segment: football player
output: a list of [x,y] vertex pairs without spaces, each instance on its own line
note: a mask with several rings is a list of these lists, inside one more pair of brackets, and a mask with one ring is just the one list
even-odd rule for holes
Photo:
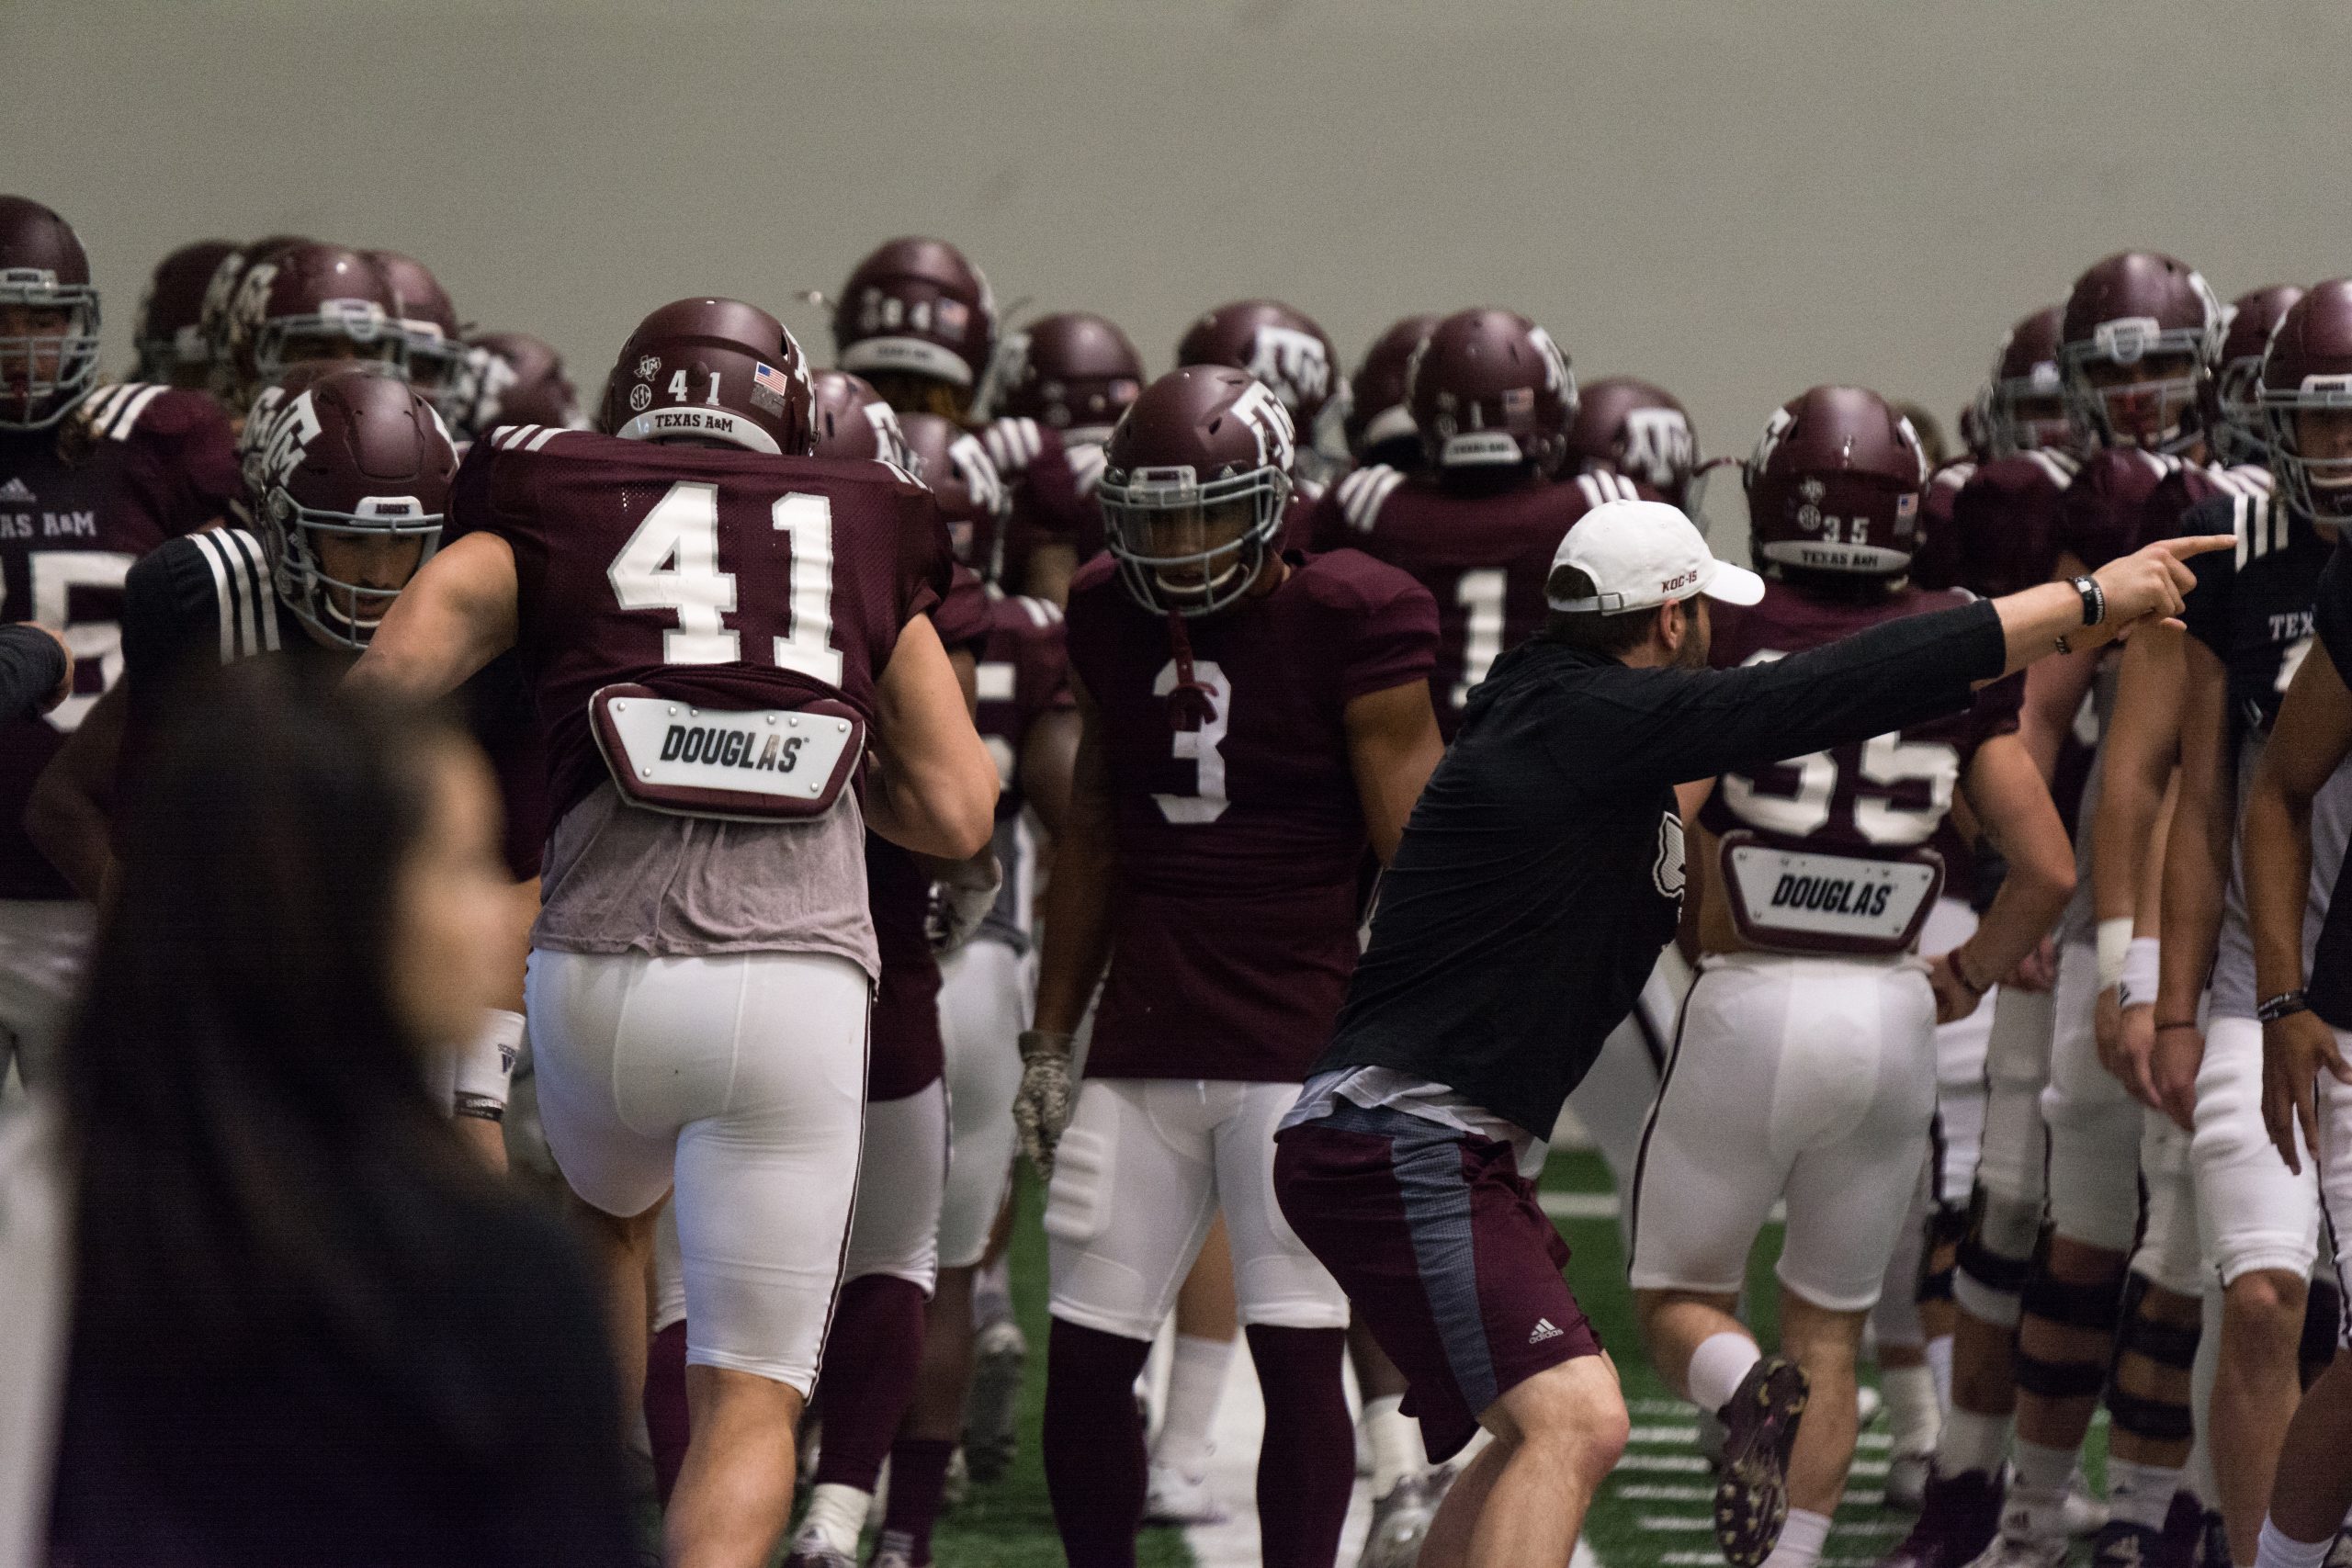
[[1294,457],[1294,484],[1303,502],[1314,501],[1345,468],[1350,457],[1345,429],[1353,397],[1329,334],[1306,314],[1279,300],[1255,299],[1233,302],[1211,310],[1194,320],[1176,346],[1177,366],[1222,365],[1244,371],[1272,390],[1289,413],[1297,440]]
[[[2062,824],[2016,731],[2017,683],[1988,684],[1965,713],[1714,782],[1690,861],[1703,872],[1699,929],[1703,958],[1642,1147],[1629,1274],[1653,1360],[1729,1432],[1715,1529],[1727,1559],[1743,1567],[1806,1568],[1819,1557],[1854,1449],[1855,1356],[1918,1184],[1935,1100],[1935,1024],[1973,1012],[1989,986],[2035,947],[2063,908],[2074,880]],[[1853,387],[1812,389],[1775,413],[1745,472],[1755,550],[1772,582],[1755,608],[1718,607],[1711,659],[1719,669],[1784,657],[1886,620],[1967,602],[1908,586],[1928,467],[1907,421],[1876,394]],[[2010,862],[2010,873],[1973,935],[1924,964],[1914,955],[1942,877],[1929,845],[1959,790]],[[1789,1224],[1779,1268],[1783,1359],[1764,1358],[1733,1312],[1750,1247],[1771,1202],[1784,1197]],[[1785,1496],[1758,1480],[1774,1427],[1805,1412],[1786,1458]]]
[[928,412],[964,423],[971,414],[992,359],[998,324],[994,299],[985,276],[951,243],[910,236],[886,242],[855,265],[835,305],[832,325],[838,367],[863,377],[893,407],[901,412]]
[[238,276],[227,316],[226,375],[230,407],[243,415],[296,364],[348,360],[376,363],[399,375],[406,376],[408,336],[400,320],[400,295],[376,262],[364,253],[314,242],[298,242],[279,247],[248,265]]
[[[1108,442],[1100,491],[1110,552],[1080,569],[1066,622],[1072,682],[1082,726],[1071,799],[1046,896],[1042,974],[1015,1112],[1029,1156],[1052,1175],[1047,1205],[1053,1317],[1043,1444],[1057,1528],[1074,1568],[1133,1563],[1147,1462],[1131,1387],[1220,1206],[1228,1230],[1239,1309],[1269,1412],[1258,1472],[1261,1551],[1270,1568],[1331,1563],[1352,1483],[1353,1440],[1340,1383],[1347,1300],[1272,1205],[1272,1129],[1329,1031],[1357,954],[1358,876],[1368,846],[1385,858],[1442,748],[1426,683],[1436,639],[1435,606],[1410,577],[1351,550],[1320,555],[1279,550],[1293,459],[1290,413],[1268,387],[1235,369],[1197,365],[1159,378],[1130,408]],[[1087,1077],[1072,1111],[1069,1056],[1075,1030],[1107,963]]]
[[1611,473],[1632,479],[1679,508],[1689,509],[1691,480],[1700,465],[1697,442],[1686,411],[1670,392],[1629,375],[1601,378],[1580,387],[1576,415],[1567,431],[1569,462],[1577,474]]
[[1101,547],[1101,522],[1092,490],[1101,469],[1101,447],[1117,420],[1138,394],[1144,378],[1140,355],[1117,324],[1091,312],[1068,311],[1041,317],[1008,337],[997,362],[995,419],[983,433],[990,457],[1012,489],[1012,506],[995,552],[994,580],[1057,604],[1064,602],[1075,566]]
[[184,245],[166,255],[154,268],[132,330],[137,359],[133,379],[198,391],[209,389],[212,350],[202,331],[202,307],[210,280],[223,260],[238,249],[231,241],[209,240]]
[[[94,924],[95,876],[62,874],[36,846],[24,823],[37,779],[119,674],[122,583],[134,560],[169,538],[206,526],[222,516],[238,489],[232,438],[222,413],[203,396],[157,384],[98,385],[100,300],[82,242],[59,214],[24,197],[0,196],[0,621],[35,620],[62,636],[74,660],[74,692],[47,713],[0,719],[0,1079],[13,1062],[22,1077],[35,1078],[59,1033]],[[119,719],[119,704],[99,719],[101,728]]]
[[[2342,412],[2301,409],[2307,378],[2339,374],[2352,363],[2352,282],[2338,280],[2297,296],[2249,387],[2226,349],[2216,445],[2270,456],[2284,480],[2276,495],[2214,496],[2190,511],[2188,525],[2211,531],[2232,525],[2240,548],[2195,562],[2199,585],[2187,601],[2176,685],[2155,705],[2177,716],[2181,782],[2165,852],[2161,953],[2134,942],[2136,968],[2159,957],[2162,978],[2151,995],[2141,974],[2120,1013],[2128,1060],[2149,1064],[2136,1092],[2193,1135],[2192,1166],[2224,1298],[2209,1439],[2233,1562],[2252,1563],[2287,1428],[2301,1393],[2297,1371],[2321,1216],[2317,1179],[2276,1158],[2261,1124],[2261,1029],[2237,840],[2240,795],[2256,772],[2284,694],[2312,647],[2313,606],[2337,531],[2352,509],[2312,479],[2306,452],[2346,428]],[[2352,774],[2338,769],[2311,799],[2312,879],[2305,943],[2316,941],[2352,829]],[[2287,446],[2274,448],[2258,427],[2267,387],[2284,418],[2297,422]]]
[[1350,457],[1356,468],[1384,466],[1409,472],[1420,471],[1424,463],[1423,446],[1408,400],[1408,370],[1413,357],[1443,317],[1432,312],[1405,316],[1390,325],[1368,348],[1351,378],[1351,400],[1343,426]]
[[463,388],[466,349],[454,303],[433,273],[416,259],[394,251],[372,250],[366,253],[392,288],[398,303],[398,327],[404,340],[403,358],[409,379],[432,401],[447,422],[455,415],[458,398]]
[[926,611],[946,586],[945,540],[928,491],[881,464],[810,458],[812,396],[798,346],[771,314],[741,301],[696,297],[653,311],[625,344],[608,385],[602,434],[506,426],[476,444],[458,471],[448,542],[396,601],[354,677],[419,695],[447,691],[509,646],[523,649],[548,738],[554,816],[528,991],[541,1116],[552,1152],[604,1247],[625,1396],[639,1395],[646,1350],[645,1272],[656,1212],[674,1184],[686,1305],[692,1438],[665,1521],[668,1561],[694,1564],[764,1562],[791,1509],[795,1427],[813,1382],[842,1272],[864,1116],[869,987],[881,968],[864,886],[866,825],[910,850],[962,860],[989,839],[996,778]]
[[[2352,1269],[2352,1091],[2346,982],[2352,969],[2352,898],[2335,886],[2314,942],[2311,931],[2319,801],[2352,754],[2352,696],[2343,674],[2352,664],[2352,595],[2339,550],[2321,575],[2309,649],[2294,669],[2249,789],[2243,841],[2245,894],[2254,954],[2255,1009],[2263,1034],[2263,1118],[2272,1141],[2290,1168],[2300,1173],[2307,1158],[2317,1167],[2339,1283]],[[2342,303],[2345,282],[2315,288],[2281,325],[2265,361],[2261,397],[2275,463],[2293,509],[2316,522],[2352,522],[2352,324]],[[2316,1568],[2327,1559],[2352,1501],[2352,1359],[2340,1347],[2326,1371],[2306,1392],[2286,1433],[2255,1561],[2267,1568]]]
[[587,428],[578,395],[560,355],[546,342],[529,334],[513,332],[476,332],[466,336],[464,360],[449,421],[454,435],[468,442],[501,423]]

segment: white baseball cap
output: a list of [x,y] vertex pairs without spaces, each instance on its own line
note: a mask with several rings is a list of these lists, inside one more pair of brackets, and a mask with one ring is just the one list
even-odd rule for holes
[[1679,509],[1658,501],[1623,500],[1605,502],[1577,520],[1555,552],[1552,567],[1573,566],[1592,581],[1598,592],[1592,597],[1566,600],[1547,595],[1547,604],[1555,611],[1613,614],[1645,609],[1702,594],[1734,604],[1753,605],[1764,596],[1765,581],[1752,570],[1713,558],[1699,530]]

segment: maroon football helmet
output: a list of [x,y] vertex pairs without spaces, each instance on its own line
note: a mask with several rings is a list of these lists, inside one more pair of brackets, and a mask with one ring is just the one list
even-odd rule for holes
[[433,400],[446,417],[452,412],[449,401],[455,395],[465,355],[458,318],[451,299],[430,270],[413,258],[394,251],[372,250],[366,253],[390,282],[397,299],[399,326],[406,340],[406,357],[410,380]]
[[1744,471],[1753,544],[1759,569],[1790,568],[1826,573],[1891,576],[1905,572],[1922,541],[1920,505],[1928,468],[1910,423],[1881,396],[1862,388],[1824,386],[1813,388],[1774,412]]
[[406,372],[406,339],[399,321],[398,296],[379,267],[363,253],[327,243],[302,242],[247,266],[239,281],[229,320],[234,397],[239,407],[247,407],[261,388],[276,380],[290,364],[311,359],[375,359]]
[[2352,525],[2352,279],[2335,279],[2315,285],[2289,309],[2271,334],[2262,365],[2259,396],[2267,430],[2270,463],[2290,506],[2319,524]]
[[272,235],[236,249],[221,258],[207,286],[199,314],[199,327],[211,359],[210,389],[219,398],[230,399],[234,390],[232,313],[243,279],[250,267],[295,245],[311,243],[305,236]]
[[1290,413],[1294,430],[1306,437],[1300,455],[1314,452],[1328,465],[1344,461],[1348,454],[1344,428],[1352,397],[1329,336],[1307,315],[1280,301],[1258,299],[1229,303],[1204,313],[1186,331],[1177,348],[1177,366],[1227,366],[1246,372],[1273,391]]
[[2021,451],[2047,448],[2070,451],[2076,443],[2059,362],[2059,343],[2064,308],[2052,304],[2019,320],[2004,337],[1992,368],[1984,406],[1982,437],[1991,457],[2007,457]]
[[913,474],[918,464],[906,440],[899,415],[875,388],[858,377],[839,369],[821,369],[812,373],[814,455],[825,457],[873,459],[888,463]]
[[997,325],[994,298],[984,275],[953,245],[934,239],[909,237],[888,241],[858,263],[844,285],[832,319],[837,357],[840,368],[870,376],[910,375],[963,389],[967,402],[989,366]]
[[995,412],[1007,417],[1026,417],[1063,433],[1065,443],[1101,442],[1142,389],[1143,365],[1131,341],[1114,321],[1089,311],[1067,311],[1039,317],[1020,331],[1008,333],[997,365],[1001,389]]
[[995,581],[1001,562],[971,558],[974,539],[988,540],[992,551],[1001,545],[1001,519],[1010,501],[997,470],[978,436],[940,415],[915,413],[899,416],[899,424],[913,463],[910,470],[929,487],[946,523],[957,559],[978,570],[988,581]]
[[1566,355],[1544,329],[1512,311],[1479,308],[1454,313],[1440,322],[1409,362],[1408,401],[1430,463],[1440,471],[1526,468],[1545,478],[1556,473],[1567,452],[1567,432],[1577,412],[1577,391]]
[[[17,318],[0,327],[0,429],[34,430],[52,425],[94,385],[99,366],[100,305],[85,249],[71,226],[54,211],[24,197],[0,196],[0,309]],[[33,310],[52,318],[46,327],[19,313]]]
[[208,239],[182,246],[166,255],[154,268],[134,322],[133,337],[137,356],[134,377],[141,380],[202,391],[209,388],[212,355],[202,328],[202,313],[208,288],[221,262],[238,249],[232,242]]
[[1567,429],[1567,457],[1577,473],[1602,471],[1619,474],[1646,484],[1678,506],[1688,510],[1690,482],[1700,463],[1696,440],[1687,412],[1671,392],[1630,375],[1601,378],[1579,388],[1575,418]]
[[605,430],[626,440],[708,440],[774,455],[807,455],[813,445],[815,392],[798,344],[777,319],[754,305],[729,299],[698,296],[673,302],[645,317],[624,345],[606,384],[602,421]]
[[2267,427],[2261,402],[2262,360],[2273,329],[2305,291],[2297,285],[2271,285],[2242,294],[2226,309],[2227,322],[2211,377],[2207,383],[2206,427],[2212,457],[2222,463],[2260,465],[2267,462]]
[[1247,592],[1280,536],[1296,436],[1287,410],[1275,393],[1247,373],[1224,366],[1191,366],[1160,378],[1145,389],[1117,424],[1104,448],[1104,468],[1097,488],[1108,547],[1132,595],[1148,609],[1190,616],[1213,614],[1234,604]]
[[558,352],[541,339],[523,333],[488,332],[468,334],[458,384],[448,400],[457,411],[450,422],[458,439],[469,440],[497,425],[533,423],[570,428],[586,428],[578,393]]
[[1420,441],[1408,400],[1408,377],[1411,357],[1444,317],[1435,313],[1408,315],[1389,326],[1369,347],[1351,379],[1351,403],[1342,425],[1350,454],[1363,467],[1384,462],[1393,467],[1413,467],[1420,461]]
[[[346,366],[327,370],[275,403],[267,412],[266,434],[251,449],[247,470],[278,594],[291,612],[322,642],[353,649],[365,648],[399,591],[437,547],[458,458],[449,437],[431,402],[407,383],[372,366]],[[416,556],[365,581],[338,577],[329,567],[325,551],[338,542],[418,539]]]
[[2201,276],[2172,257],[2151,252],[2126,252],[2098,261],[2076,280],[2064,306],[2057,354],[2073,421],[2089,442],[2103,446],[2132,446],[2170,454],[2189,449],[2202,437],[2200,388],[2220,344],[2222,310]]

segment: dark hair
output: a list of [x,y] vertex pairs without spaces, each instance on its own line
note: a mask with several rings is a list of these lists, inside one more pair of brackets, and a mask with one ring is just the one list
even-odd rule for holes
[[77,1168],[75,1335],[104,1348],[108,1381],[126,1410],[168,1413],[177,1386],[243,1362],[290,1326],[334,1340],[360,1366],[383,1366],[400,1342],[384,1281],[459,1278],[465,1264],[420,1218],[419,1187],[479,1191],[481,1183],[425,1090],[420,1049],[400,1017],[390,979],[398,876],[427,822],[434,756],[451,736],[438,722],[304,680],[273,659],[251,660],[183,687],[177,718],[160,739],[127,824],[119,888],[96,941],[85,1006],[59,1065]]
[[[1621,658],[1643,645],[1657,619],[1659,606],[1615,613],[1551,611],[1543,628],[1535,635],[1539,639],[1612,658]],[[1546,581],[1548,598],[1575,600],[1595,597],[1599,590],[1589,576],[1579,569],[1565,564],[1555,567]]]

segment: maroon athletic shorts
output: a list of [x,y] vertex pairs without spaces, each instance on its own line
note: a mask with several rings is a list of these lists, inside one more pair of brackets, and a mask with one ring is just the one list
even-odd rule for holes
[[1571,1251],[1541,1208],[1533,1184],[1519,1176],[1510,1145],[1455,1131],[1430,1120],[1389,1109],[1367,1110],[1341,1101],[1329,1116],[1278,1132],[1274,1176],[1276,1195],[1292,1227],[1341,1285],[1355,1311],[1409,1382],[1402,1409],[1419,1419],[1431,1461],[1448,1460],[1471,1439],[1482,1414],[1510,1388],[1559,1363],[1600,1352],[1599,1342],[1562,1274]]

